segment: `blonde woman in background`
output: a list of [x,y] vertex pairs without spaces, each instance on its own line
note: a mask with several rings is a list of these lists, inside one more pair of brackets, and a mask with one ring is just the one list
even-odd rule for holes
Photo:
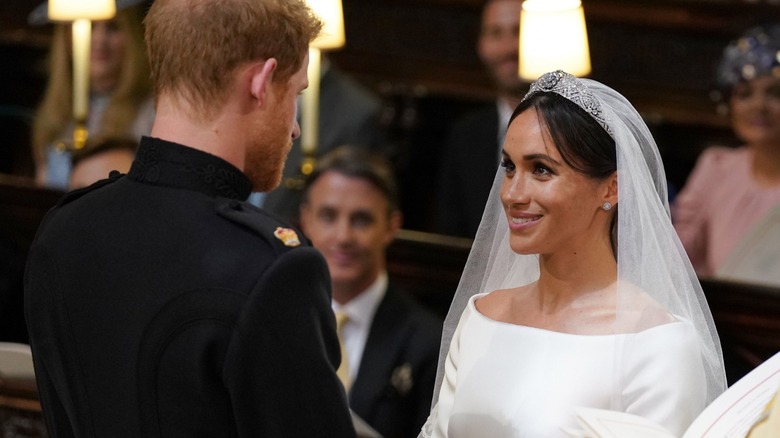
[[[144,49],[142,21],[146,2],[142,0],[118,0],[116,17],[110,20],[93,22],[91,46],[89,114],[87,124],[90,136],[113,137],[131,136],[137,139],[150,132],[154,113],[148,63]],[[36,180],[39,184],[61,188],[67,187],[71,165],[70,153],[63,147],[72,137],[73,128],[72,99],[72,89],[71,34],[69,25],[57,23],[54,29],[49,57],[49,78],[44,96],[35,117],[32,139],[33,154],[36,165]],[[31,24],[44,24],[48,22],[46,2],[30,14],[29,20]]]

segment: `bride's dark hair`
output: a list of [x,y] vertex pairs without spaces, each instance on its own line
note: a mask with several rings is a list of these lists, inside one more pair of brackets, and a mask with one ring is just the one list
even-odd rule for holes
[[546,126],[564,161],[574,169],[596,179],[604,179],[617,170],[616,145],[614,140],[597,121],[576,104],[556,93],[550,92],[537,92],[528,96],[517,106],[512,115],[509,124],[518,115],[532,108],[536,110],[540,119]]

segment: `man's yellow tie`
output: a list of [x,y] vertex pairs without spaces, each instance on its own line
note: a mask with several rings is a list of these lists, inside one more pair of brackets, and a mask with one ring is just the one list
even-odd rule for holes
[[340,311],[336,311],[337,333],[340,345],[341,357],[341,363],[336,373],[342,382],[347,392],[349,391],[351,381],[350,380],[348,359],[343,337],[343,329],[345,324],[349,319],[348,315]]

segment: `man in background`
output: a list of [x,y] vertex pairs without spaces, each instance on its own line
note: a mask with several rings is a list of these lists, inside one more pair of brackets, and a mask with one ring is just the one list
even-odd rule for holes
[[51,437],[355,437],[345,395],[335,371],[339,363],[339,347],[330,300],[326,261],[294,230],[244,201],[252,190],[265,191],[277,186],[291,142],[301,132],[295,119],[297,95],[307,86],[307,47],[322,28],[303,0],[155,0],[146,18],[146,40],[156,97],[156,116],[150,137],[143,137],[130,172],[70,193],[46,216],[30,252],[25,281],[25,308],[43,413]]
[[417,436],[429,413],[436,372],[441,331],[441,321],[404,293],[387,277],[385,252],[401,225],[402,215],[398,208],[398,192],[389,163],[365,150],[352,147],[339,147],[323,158],[308,179],[301,208],[301,226],[316,248],[322,252],[328,264],[333,290],[333,303],[345,352],[339,374],[348,391],[350,408],[385,438],[405,438]]
[[527,90],[528,85],[518,77],[519,35],[519,17],[522,0],[488,0],[483,7],[477,53],[493,79],[497,92],[497,98],[495,102],[469,112],[454,122],[446,140],[442,155],[442,162],[437,179],[436,204],[436,231],[443,234],[474,238],[477,230],[499,161],[501,148],[509,119],[514,109]]

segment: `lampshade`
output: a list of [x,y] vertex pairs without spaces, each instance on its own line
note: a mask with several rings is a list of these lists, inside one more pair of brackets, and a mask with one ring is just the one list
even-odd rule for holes
[[112,18],[116,13],[116,7],[115,0],[49,0],[48,5],[48,18],[53,21],[74,21],[79,19],[98,20],[106,20]]
[[308,4],[314,12],[324,23],[323,30],[321,34],[316,40],[312,42],[311,46],[320,49],[333,49],[343,47],[345,43],[345,39],[344,22],[342,4],[341,0],[307,0]]
[[522,5],[520,20],[520,40],[519,77],[531,81],[550,71],[561,69],[575,76],[584,76],[590,73],[591,69],[588,40],[583,8],[580,0],[525,0]]

